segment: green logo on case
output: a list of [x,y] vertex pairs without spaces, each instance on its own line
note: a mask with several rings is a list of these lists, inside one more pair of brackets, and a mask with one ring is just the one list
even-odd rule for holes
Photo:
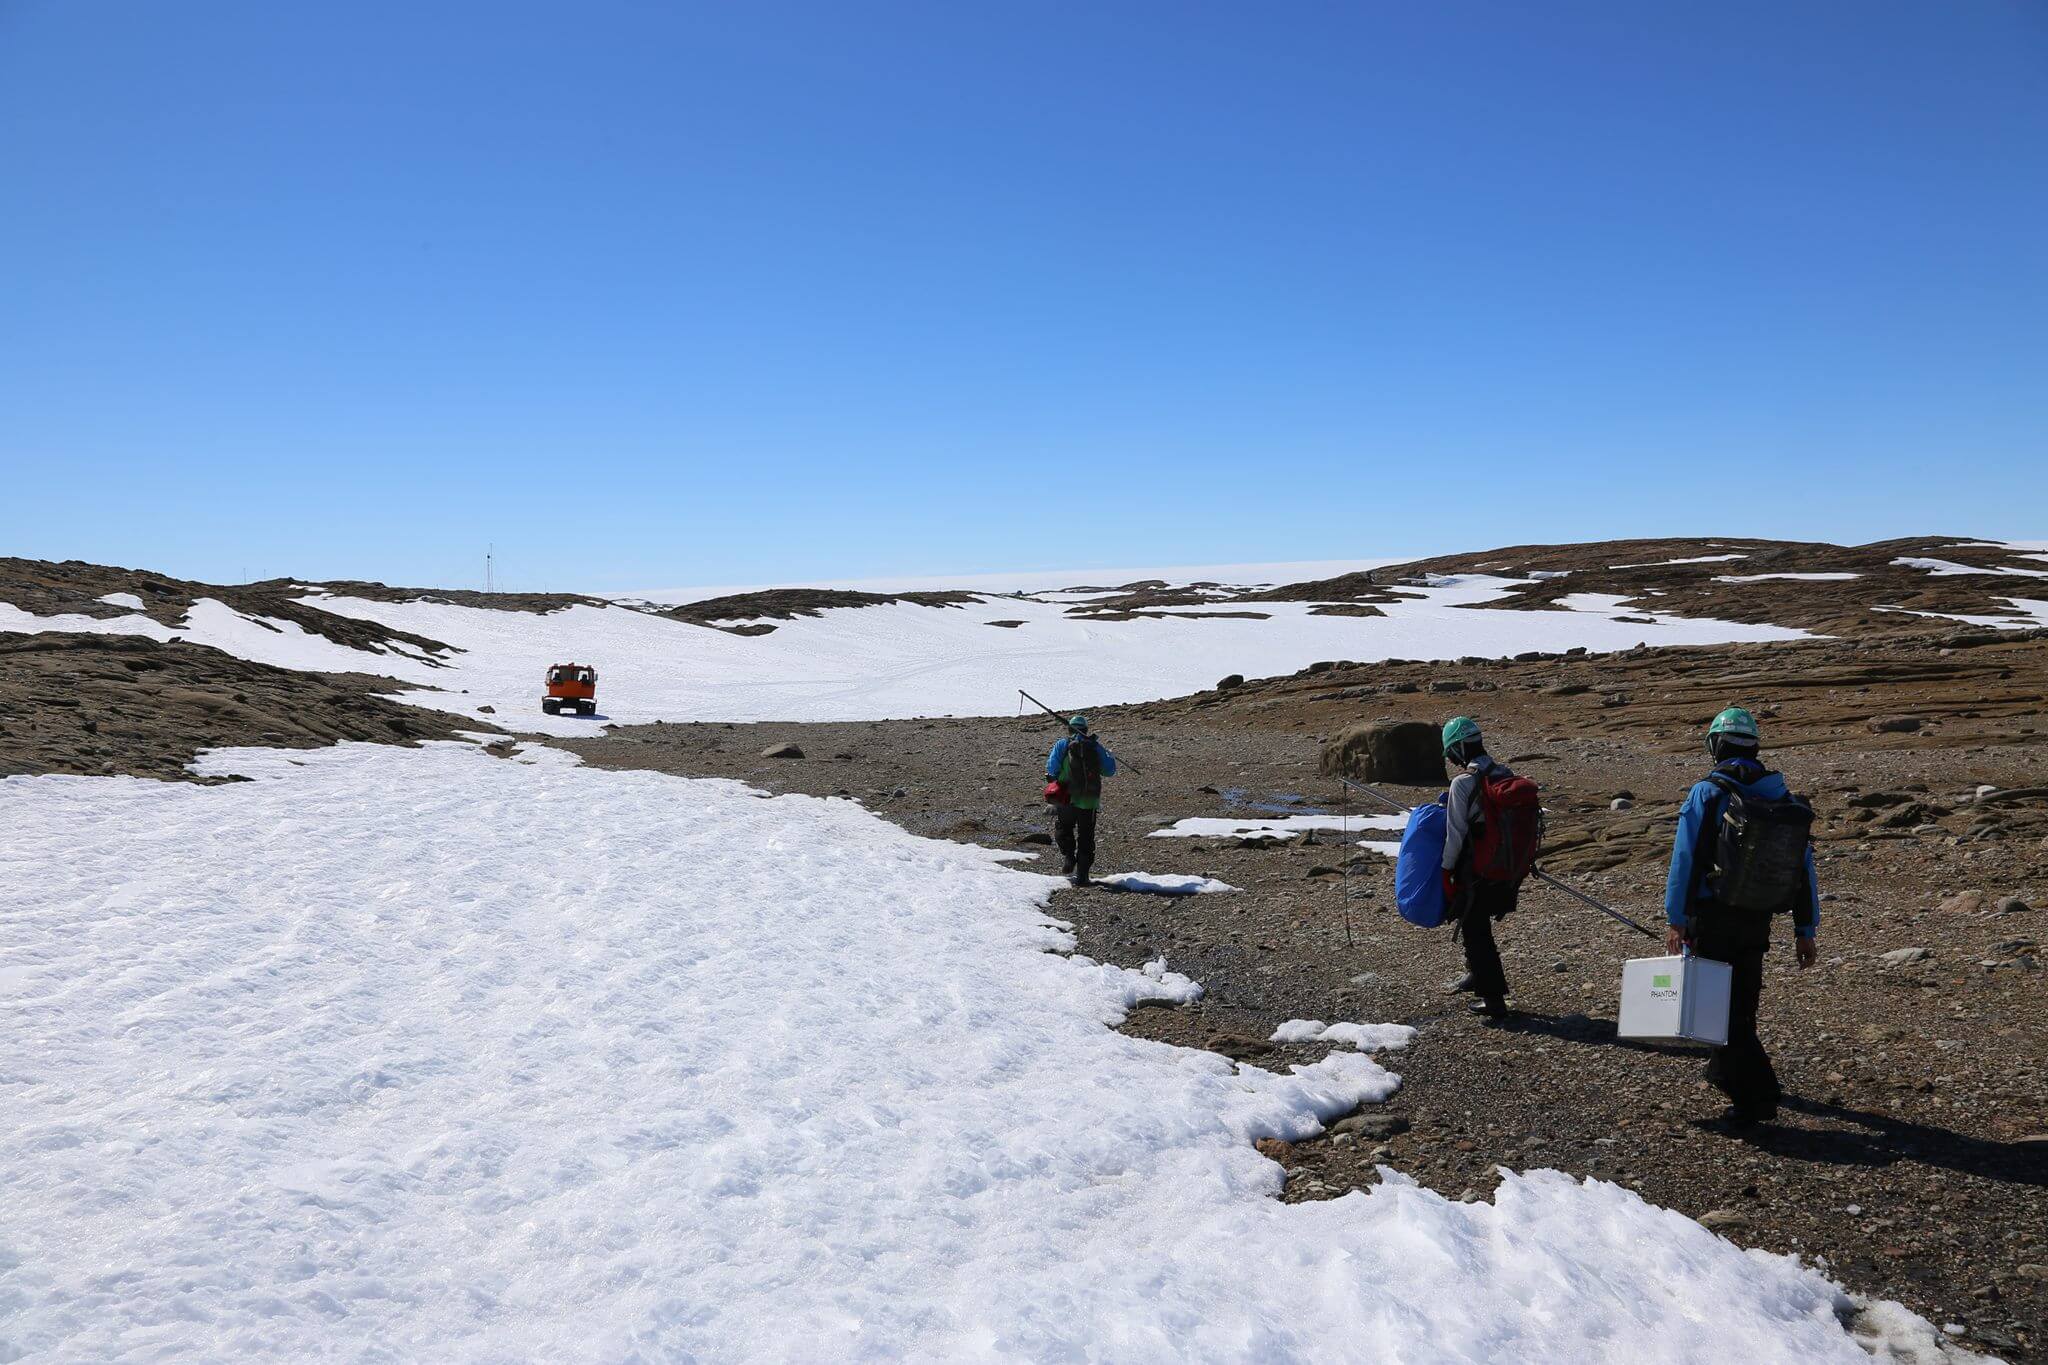
[[1667,974],[1653,975],[1652,982],[1653,988],[1669,988],[1672,984],[1672,977]]

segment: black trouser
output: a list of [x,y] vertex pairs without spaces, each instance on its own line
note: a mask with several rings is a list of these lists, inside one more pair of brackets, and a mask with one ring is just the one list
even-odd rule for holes
[[1496,916],[1511,912],[1517,906],[1519,884],[1469,878],[1460,890],[1456,906],[1467,968],[1471,975],[1473,993],[1485,999],[1501,999],[1507,994],[1508,984],[1493,933],[1493,923]]
[[1073,873],[1086,877],[1095,861],[1097,810],[1080,808],[1070,803],[1054,803],[1056,844],[1065,861],[1072,865]]
[[1737,1110],[1748,1117],[1771,1118],[1781,1098],[1780,1083],[1757,1029],[1765,952],[1768,946],[1769,918],[1761,916],[1706,914],[1693,921],[1693,951],[1698,957],[1728,963],[1732,969],[1727,1045],[1714,1049],[1707,1066],[1707,1079],[1726,1094]]

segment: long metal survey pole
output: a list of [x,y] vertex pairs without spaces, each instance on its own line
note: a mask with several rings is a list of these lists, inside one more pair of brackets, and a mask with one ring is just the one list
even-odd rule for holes
[[1539,870],[1532,870],[1531,875],[1552,887],[1572,897],[1646,936],[1656,940],[1662,936],[1635,920],[1614,910],[1592,897]]
[[[1532,870],[1530,875],[1646,936],[1657,939],[1660,935],[1637,921],[1613,909],[1594,898],[1539,870]],[[1373,787],[1340,776],[1336,779],[1345,786],[1371,795],[1397,811],[1407,811],[1407,807]]]
[[[1068,726],[1068,721],[1029,693],[1020,688],[1018,694],[1031,702],[1064,727]],[[1120,766],[1134,776],[1141,775],[1138,769],[1120,756],[1116,756],[1111,750],[1112,755]],[[1100,745],[1106,750],[1107,745]],[[1101,743],[1098,738],[1097,743]]]

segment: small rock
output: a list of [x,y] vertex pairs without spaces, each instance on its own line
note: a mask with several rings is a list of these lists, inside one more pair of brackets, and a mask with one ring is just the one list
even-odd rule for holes
[[1869,720],[1868,727],[1873,733],[1914,733],[1922,729],[1926,722],[1926,717],[1910,715],[1874,717]]
[[1293,1156],[1293,1147],[1291,1143],[1275,1138],[1261,1138],[1254,1143],[1255,1149],[1261,1154],[1273,1160],[1283,1162]]
[[476,708],[478,714],[495,714],[495,707],[491,705],[485,704]]
[[1269,1053],[1273,1050],[1272,1045],[1264,1040],[1247,1035],[1230,1033],[1216,1033],[1207,1039],[1204,1046],[1208,1050],[1239,1060]]
[[1887,967],[1895,967],[1913,964],[1927,960],[1931,955],[1928,949],[1916,946],[1897,949],[1880,954],[1880,961]]
[[1937,907],[1941,912],[1959,914],[1975,913],[1982,909],[1985,896],[1981,890],[1966,890],[1942,900]]
[[1329,1130],[1334,1134],[1346,1134],[1378,1142],[1390,1138],[1408,1130],[1410,1126],[1409,1121],[1401,1116],[1388,1114],[1354,1114],[1338,1120]]
[[1219,680],[1216,684],[1216,690],[1229,690],[1242,686],[1245,681],[1244,675],[1233,673]]
[[1709,1211],[1697,1220],[1703,1227],[1716,1231],[1747,1228],[1752,1225],[1752,1219],[1746,1214],[1738,1210],[1725,1208]]
[[2017,896],[2008,896],[2000,900],[1997,905],[1997,912],[2001,915],[2027,913],[2031,907]]
[[1614,799],[1633,802],[1635,800],[1634,793],[1630,790],[1624,789],[1614,793]]
[[1633,799],[1617,796],[1610,803],[1610,810],[1619,812],[1631,810],[1634,804]]
[[2048,1281],[2048,1265],[2033,1263],[2022,1263],[2016,1267],[2016,1272],[2020,1277],[2038,1281]]
[[800,746],[793,742],[785,742],[770,747],[762,751],[761,756],[767,758],[790,759],[802,759],[805,755]]

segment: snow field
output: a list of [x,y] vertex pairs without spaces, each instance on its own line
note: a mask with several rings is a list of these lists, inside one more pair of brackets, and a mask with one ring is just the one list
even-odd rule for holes
[[0,903],[0,1183],[0,1358],[863,1359],[1866,1361],[1837,1321],[1840,1292],[1788,1259],[1748,1253],[1620,1188],[1545,1172],[1506,1177],[1493,1203],[1452,1203],[1390,1172],[1381,1187],[1319,1204],[1279,1204],[1280,1170],[1249,1147],[1256,1136],[1301,1137],[1399,1080],[1349,1051],[1283,1076],[1109,1030],[1138,998],[1188,999],[1199,987],[1155,962],[1139,973],[1058,955],[1072,942],[1041,910],[1051,879],[1005,868],[983,849],[915,838],[843,801],[764,796],[738,785],[498,758],[451,744],[215,754],[206,767],[259,780],[212,787],[56,776],[0,780],[7,900]]
[[[1581,645],[1598,652],[1635,646],[1801,638],[1798,630],[1659,616],[1648,624],[1611,621],[1618,598],[1586,595],[1578,610],[1530,611],[1470,607],[1502,595],[1511,579],[1440,578],[1416,600],[1385,604],[1380,617],[1316,616],[1306,603],[1246,603],[1269,619],[1192,618],[1182,613],[1112,622],[1069,617],[1062,603],[995,597],[945,609],[906,604],[838,609],[785,622],[767,636],[745,637],[619,607],[576,606],[544,615],[424,602],[391,603],[311,594],[307,605],[447,642],[458,652],[436,661],[401,647],[376,652],[343,647],[286,622],[248,618],[212,599],[201,600],[175,629],[138,614],[102,620],[78,615],[39,617],[0,602],[0,632],[61,630],[184,638],[287,669],[385,674],[409,686],[402,699],[532,733],[589,734],[608,722],[869,720],[935,715],[1001,715],[1016,709],[1018,686],[1074,708],[1159,699],[1204,689],[1226,674],[1282,675],[1327,659],[1425,658],[1468,653],[1500,655]],[[538,710],[545,668],[571,659],[599,668],[599,717],[545,716]],[[1014,629],[991,629],[989,621],[1024,620]]]

